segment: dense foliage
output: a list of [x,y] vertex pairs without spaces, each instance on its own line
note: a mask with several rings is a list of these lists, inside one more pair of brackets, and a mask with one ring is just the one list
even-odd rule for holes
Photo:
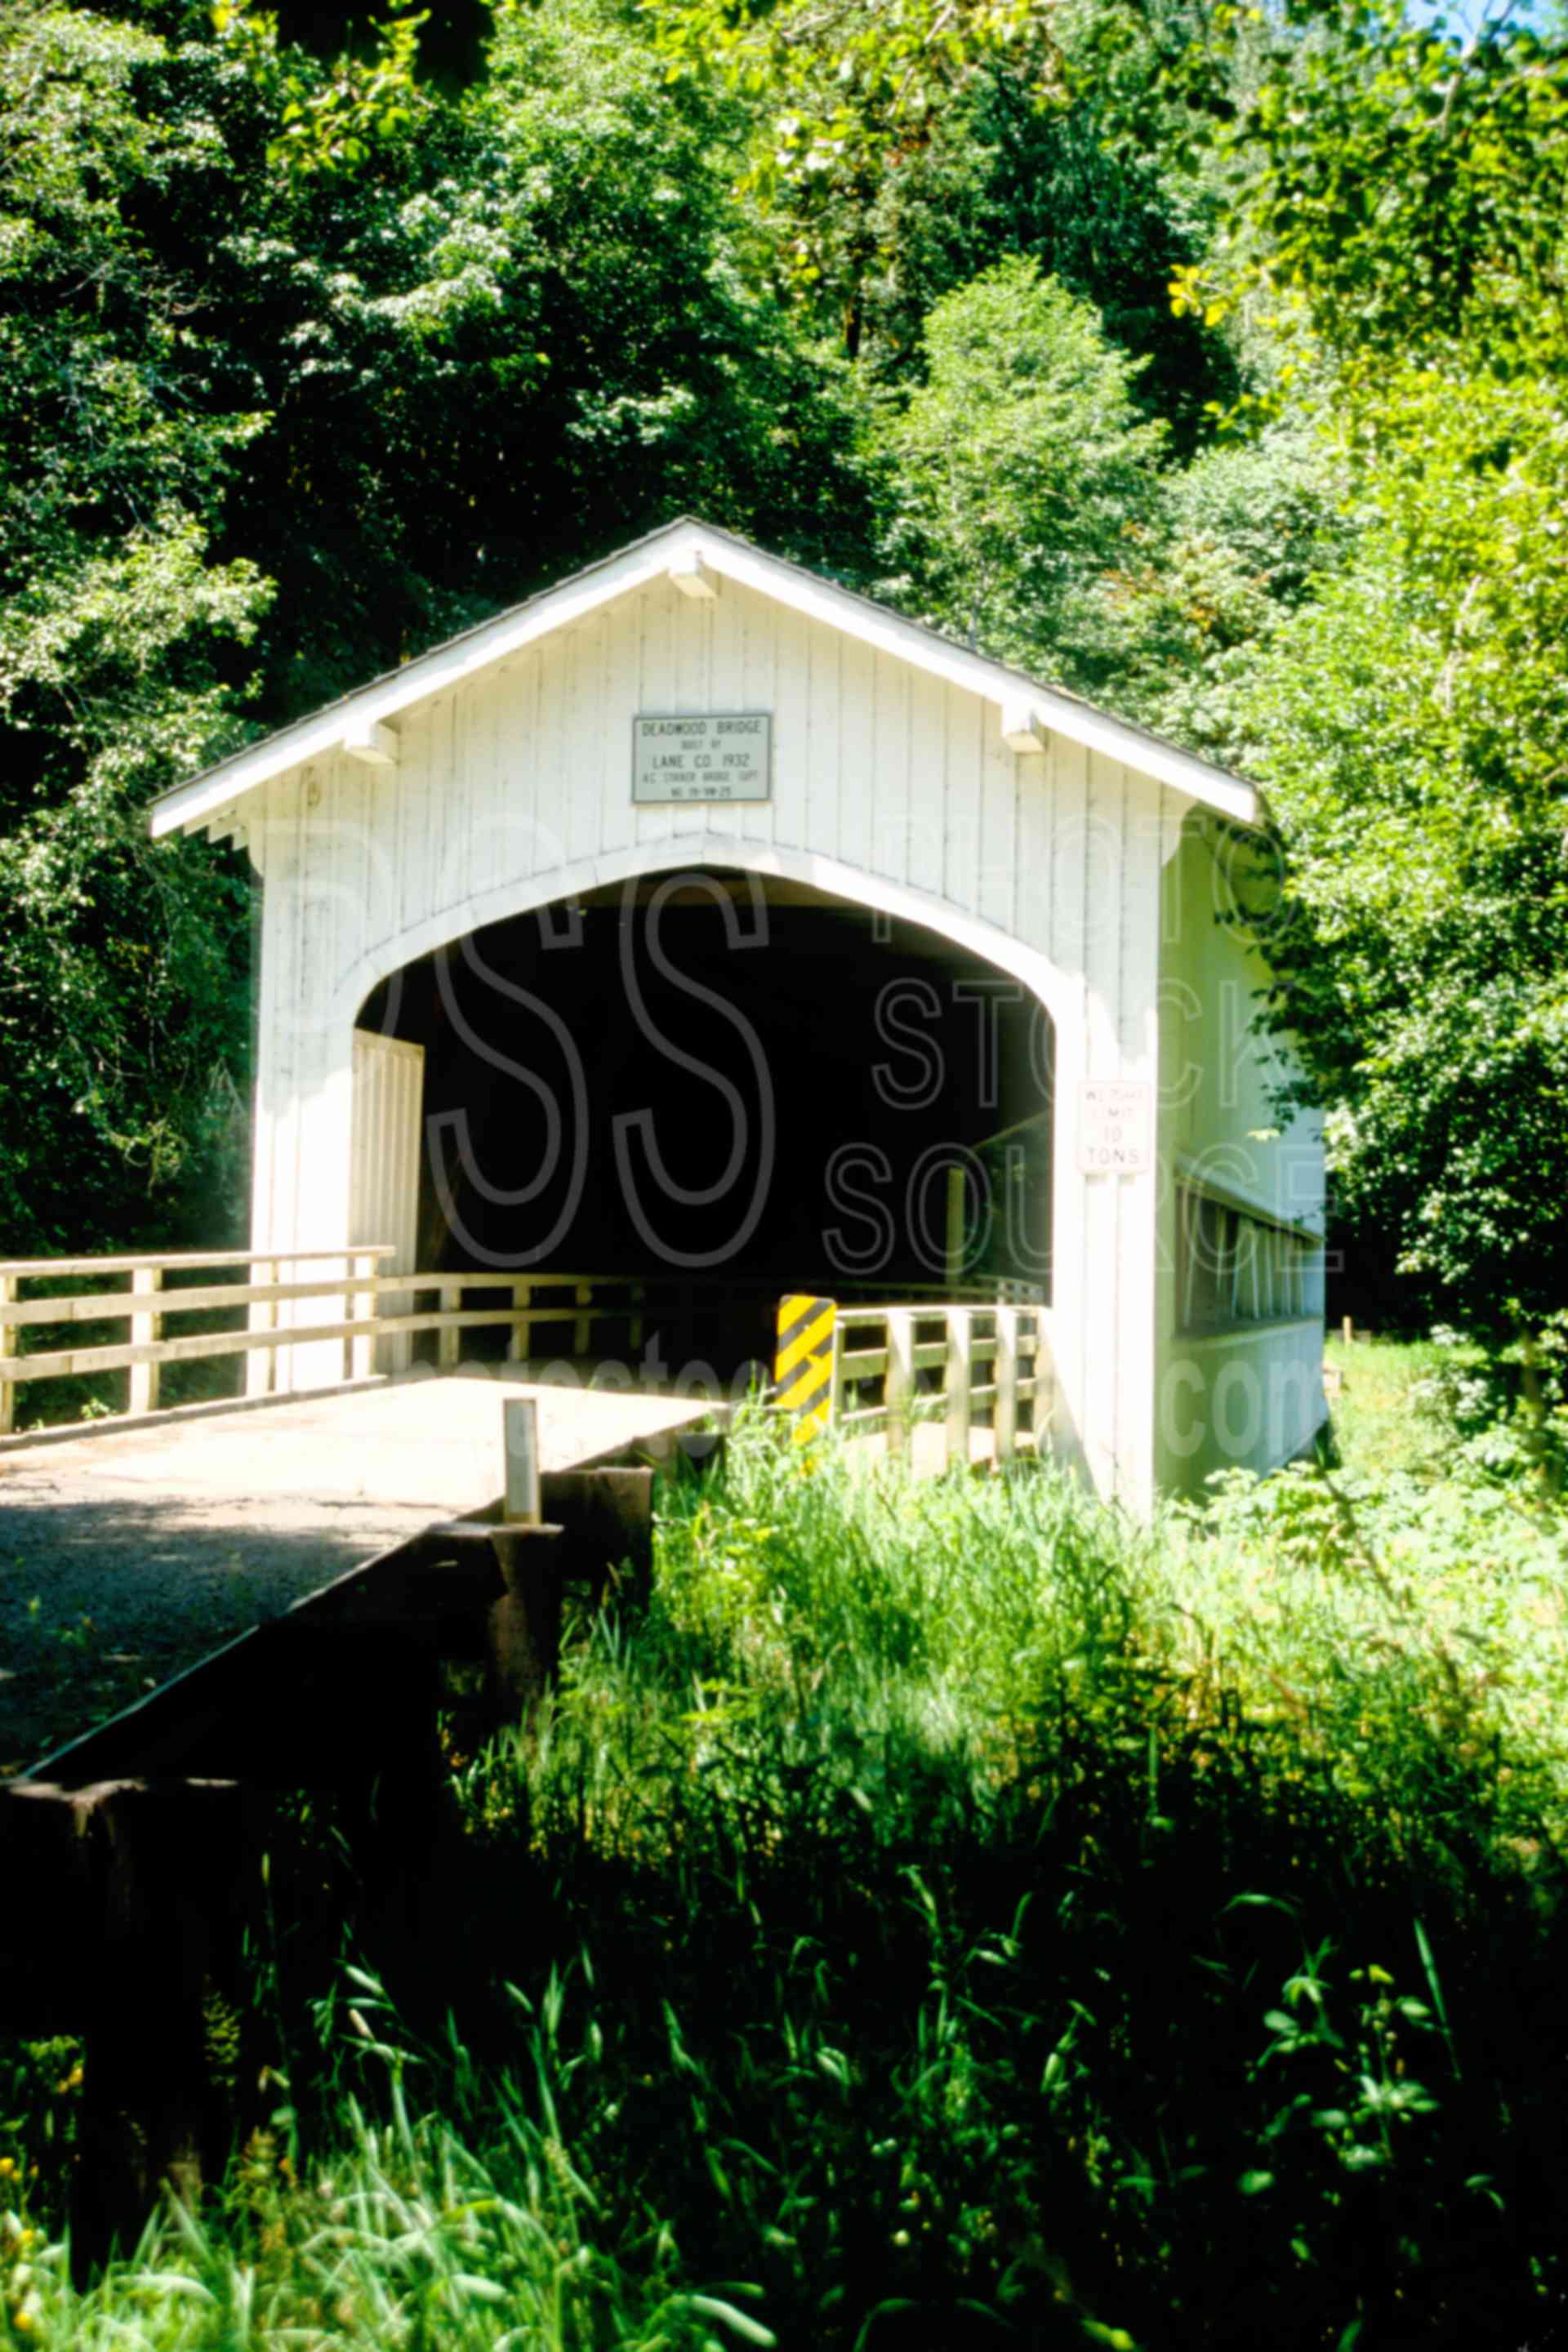
[[[1475,1370],[1456,1349],[1352,1353],[1343,1470],[1228,1482],[1210,1519],[1184,1509],[1139,1532],[1047,1470],[980,1483],[810,1471],[758,1421],[739,1430],[721,1472],[666,1489],[649,1613],[581,1635],[538,1735],[451,1759],[450,1819],[418,1862],[413,1941],[317,1822],[279,1823],[271,1852],[273,1938],[245,2062],[272,2068],[259,2131],[204,2215],[171,2222],[81,2295],[69,2287],[56,2202],[80,2084],[69,2046],[10,2047],[0,2109],[0,2305],[37,2344],[206,2347],[255,2343],[676,2346],[1242,2347],[1557,2342],[1563,2316],[1561,1978],[1568,1790],[1559,1728],[1568,1686],[1558,1518],[1531,1507],[1527,1483],[1478,1457],[1456,1475],[1446,1400]],[[340,1967],[344,1916],[361,1939]]]
[[0,951],[0,1212],[12,1249],[180,1233],[215,1244],[242,1215],[250,883],[239,859],[144,844],[140,814],[158,786],[682,509],[706,512],[1256,773],[1285,848],[1275,1016],[1297,1031],[1332,1135],[1346,1236],[1403,1279],[1412,1312],[1536,1327],[1565,1290],[1553,1155],[1568,1105],[1563,709],[1567,47],[1502,15],[1470,39],[1356,0],[1290,0],[1278,14],[1117,0],[735,7],[710,0],[548,0],[418,18],[188,0],[16,0],[0,20],[0,872],[11,917]]

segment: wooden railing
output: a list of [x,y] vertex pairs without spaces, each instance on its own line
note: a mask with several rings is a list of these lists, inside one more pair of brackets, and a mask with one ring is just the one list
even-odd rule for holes
[[[388,1245],[264,1255],[244,1251],[0,1261],[0,1436],[13,1432],[18,1392],[29,1384],[128,1371],[126,1412],[139,1417],[159,1411],[164,1366],[244,1357],[251,1397],[304,1384],[292,1366],[278,1379],[280,1350],[311,1348],[308,1386],[360,1380],[406,1361],[406,1335],[435,1333],[435,1366],[456,1369],[466,1332],[504,1328],[508,1361],[527,1360],[543,1333],[551,1356],[581,1360],[604,1350],[606,1325],[634,1362],[645,1336],[697,1303],[729,1318],[754,1314],[765,1287],[754,1281],[700,1285],[633,1276],[539,1273],[523,1277],[492,1270],[384,1271]],[[894,1306],[839,1306],[834,1419],[850,1434],[886,1433],[890,1453],[907,1453],[913,1424],[942,1419],[947,1460],[964,1458],[971,1428],[988,1425],[996,1459],[1037,1442],[1049,1417],[1051,1378],[1045,1309],[974,1295],[968,1300],[912,1296]],[[169,1332],[176,1318],[242,1312],[246,1328]],[[68,1326],[128,1326],[126,1338],[61,1345]]]
[[[25,1384],[129,1370],[128,1412],[138,1415],[158,1411],[163,1366],[240,1355],[260,1359],[264,1369],[250,1392],[268,1392],[277,1350],[324,1343],[342,1349],[316,1385],[372,1376],[378,1342],[394,1335],[435,1331],[437,1365],[450,1369],[459,1362],[461,1333],[483,1328],[508,1327],[510,1360],[524,1359],[536,1331],[558,1326],[557,1354],[583,1358],[592,1350],[595,1325],[620,1323],[631,1349],[641,1347],[643,1284],[635,1277],[538,1274],[522,1280],[491,1271],[377,1272],[391,1247],[365,1244],[350,1251],[310,1251],[260,1258],[248,1252],[191,1253],[99,1258],[0,1261],[0,1435],[14,1429],[16,1393]],[[22,1335],[34,1328],[119,1322],[131,1327],[128,1340],[26,1351]],[[247,1309],[247,1328],[163,1335],[172,1318]],[[81,1279],[91,1286],[79,1294],[23,1297],[23,1289]],[[169,1277],[239,1268],[249,1278],[230,1282],[170,1282]],[[324,1299],[342,1307],[336,1316],[292,1321],[302,1302]],[[381,1300],[436,1296],[431,1307],[382,1312]],[[469,1297],[500,1293],[506,1303],[465,1306]],[[104,1280],[126,1276],[126,1289],[104,1290]]]
[[941,1423],[945,1462],[966,1463],[971,1457],[971,1431],[988,1426],[992,1458],[1008,1461],[1022,1448],[1042,1449],[1047,1441],[1054,1386],[1047,1310],[1038,1304],[915,1304],[839,1307],[834,1383],[834,1424],[847,1436],[885,1434],[889,1456],[908,1457],[914,1428],[921,1423]]

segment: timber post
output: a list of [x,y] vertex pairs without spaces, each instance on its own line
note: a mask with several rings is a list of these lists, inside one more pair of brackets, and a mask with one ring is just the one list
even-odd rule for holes
[[946,1344],[945,1384],[946,1388],[945,1447],[947,1465],[969,1466],[972,1415],[971,1389],[973,1360],[972,1312],[963,1306],[949,1306],[945,1311]]
[[886,1321],[888,1360],[884,1391],[887,1417],[887,1448],[889,1458],[901,1461],[908,1455],[910,1439],[910,1422],[915,1374],[915,1317],[910,1311],[894,1308],[888,1311]]
[[79,2281],[118,2244],[130,2252],[163,2192],[191,2205],[223,2156],[228,2102],[226,2061],[210,2028],[236,1985],[243,1927],[255,1914],[261,1836],[255,1796],[231,1781],[118,1780],[75,1789],[23,1780],[0,1787],[0,1864],[9,1883],[47,1888],[47,1899],[8,1952],[7,2007],[24,2030],[80,2032],[85,2048],[71,2212],[72,2264]]
[[[11,1357],[16,1343],[16,1331],[5,1320],[5,1309],[8,1302],[16,1300],[16,1278],[13,1274],[0,1273],[0,1360]],[[0,1373],[0,1434],[9,1433],[14,1427],[15,1385],[9,1378]]]
[[1016,1452],[1018,1409],[1018,1343],[1019,1310],[1015,1307],[999,1305],[995,1311],[994,1453],[997,1464],[1012,1459]]
[[[157,1411],[160,1393],[161,1367],[156,1358],[131,1364],[129,1374],[128,1410],[136,1414]],[[130,1319],[131,1342],[133,1347],[152,1347],[163,1337],[163,1318],[153,1310],[134,1313]],[[156,1293],[163,1288],[163,1276],[162,1267],[132,1268],[130,1279],[133,1293],[144,1281],[148,1293]]]

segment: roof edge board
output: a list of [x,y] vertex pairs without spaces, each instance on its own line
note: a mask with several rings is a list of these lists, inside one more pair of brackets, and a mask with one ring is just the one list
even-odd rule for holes
[[[465,682],[468,677],[580,619],[616,596],[634,592],[666,571],[666,561],[639,547],[612,559],[588,581],[569,583],[417,657],[401,669],[237,753],[153,802],[148,812],[149,831],[157,839],[298,766],[338,750],[349,733],[357,735],[418,703]],[[619,569],[628,555],[639,560]]]
[[1026,693],[1045,724],[1246,824],[1259,822],[1259,802],[1252,785],[1104,711],[947,641],[927,627],[715,527],[687,519],[666,527],[586,571],[461,635],[162,795],[148,811],[148,828],[154,839],[188,825],[279,775],[341,748],[347,735],[358,735],[583,618],[603,604],[669,575],[673,565],[716,572],[996,704],[1013,706]]
[[1011,705],[1026,693],[1051,727],[1245,823],[1258,822],[1258,802],[1254,787],[1106,712],[945,640],[925,626],[794,565],[713,531],[709,552],[716,565],[745,585],[831,625],[847,626],[864,639],[994,703]]

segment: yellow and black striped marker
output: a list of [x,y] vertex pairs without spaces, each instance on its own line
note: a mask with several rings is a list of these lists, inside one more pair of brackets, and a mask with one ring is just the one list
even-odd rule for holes
[[782,1298],[778,1307],[774,1376],[774,1402],[794,1417],[793,1436],[798,1443],[827,1428],[832,1416],[837,1306],[835,1300],[792,1294]]

